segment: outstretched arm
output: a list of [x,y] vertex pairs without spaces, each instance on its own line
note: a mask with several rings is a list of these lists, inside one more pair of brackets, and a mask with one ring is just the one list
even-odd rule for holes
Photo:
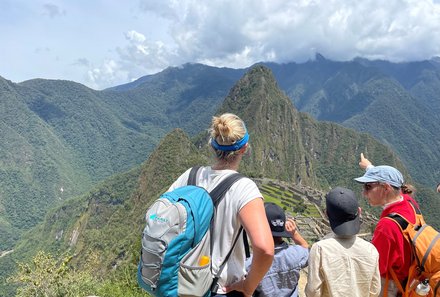
[[295,243],[296,244],[301,246],[308,249],[309,245],[305,239],[300,234],[295,221],[291,218],[288,218],[286,222],[285,228],[292,236],[292,238]]

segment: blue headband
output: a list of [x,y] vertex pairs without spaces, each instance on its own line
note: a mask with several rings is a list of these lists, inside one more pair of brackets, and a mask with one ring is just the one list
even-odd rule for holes
[[247,143],[249,139],[249,135],[246,130],[246,132],[242,139],[239,140],[234,143],[235,144],[229,145],[219,145],[215,139],[213,138],[211,138],[211,145],[214,149],[222,151],[236,151],[240,149]]

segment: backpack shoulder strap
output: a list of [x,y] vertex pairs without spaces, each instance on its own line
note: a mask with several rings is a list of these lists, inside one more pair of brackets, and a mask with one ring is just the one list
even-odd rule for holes
[[419,226],[416,228],[419,228],[424,225],[426,224],[425,220],[421,211],[420,208],[419,208],[415,205],[413,201],[409,200],[408,201],[413,209],[415,214],[415,216],[416,220],[415,225]]
[[[215,208],[218,204],[221,201],[225,194],[235,182],[239,180],[245,176],[239,173],[233,173],[228,176],[222,181],[209,193],[213,202]],[[221,268],[226,263],[235,245],[242,230],[244,230],[242,226],[231,248],[231,250],[225,258],[223,264],[222,262]],[[249,249],[249,244],[247,241],[247,235],[243,232],[243,237],[245,248],[246,255],[250,254]]]
[[187,185],[196,185],[197,178],[197,174],[199,169],[201,166],[195,166],[193,167],[192,167],[188,178]]
[[244,176],[238,173],[233,173],[235,174],[231,174],[228,176],[222,181],[209,193],[213,201],[215,207],[217,205],[223,197],[224,195],[235,182],[244,177]]
[[396,222],[400,227],[402,231],[406,229],[409,223],[408,222],[404,217],[397,213],[391,213],[387,215],[386,218],[389,218]]
[[[400,227],[403,232],[406,228],[407,228],[410,223],[405,217],[397,213],[391,213],[386,216],[386,217],[396,222]],[[411,224],[415,226],[419,224],[423,224],[424,223],[422,214],[420,210],[411,200],[407,200],[414,212],[415,220],[416,220],[414,224]]]
[[[238,173],[235,173],[228,176],[215,187],[210,193],[212,199],[215,207],[216,207],[225,194],[235,182],[244,177],[244,176]],[[241,226],[235,239],[228,253],[225,257],[222,263],[219,267],[218,273],[214,276],[211,286],[211,292],[217,292],[218,286],[218,280],[226,264],[229,259],[236,244],[240,236],[244,230],[243,226]],[[212,240],[211,243],[212,246]]]
[[422,215],[421,210],[415,205],[413,201],[409,200],[408,201],[413,208],[416,215]]

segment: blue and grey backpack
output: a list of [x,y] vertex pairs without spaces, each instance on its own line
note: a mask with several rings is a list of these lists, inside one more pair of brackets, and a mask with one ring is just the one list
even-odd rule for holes
[[[139,285],[151,294],[158,297],[173,296],[208,296],[222,270],[227,259],[225,259],[216,275],[211,274],[211,263],[200,263],[200,258],[211,259],[211,243],[210,236],[215,207],[232,185],[232,184],[244,176],[237,173],[229,175],[214,189],[209,194],[204,188],[196,186],[196,178],[199,167],[193,167],[190,172],[187,185],[161,195],[148,209],[146,213],[146,224],[142,236],[142,247],[137,276]],[[233,248],[238,238],[238,235],[234,243]]]

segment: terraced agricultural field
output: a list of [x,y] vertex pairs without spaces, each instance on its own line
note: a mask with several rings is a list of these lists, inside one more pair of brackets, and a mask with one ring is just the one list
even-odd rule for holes
[[301,215],[307,217],[321,218],[320,213],[314,204],[301,197],[298,193],[293,192],[291,188],[276,184],[272,182],[271,183],[259,185],[260,190],[266,202],[271,202],[275,203],[283,208],[288,213],[294,216]]

